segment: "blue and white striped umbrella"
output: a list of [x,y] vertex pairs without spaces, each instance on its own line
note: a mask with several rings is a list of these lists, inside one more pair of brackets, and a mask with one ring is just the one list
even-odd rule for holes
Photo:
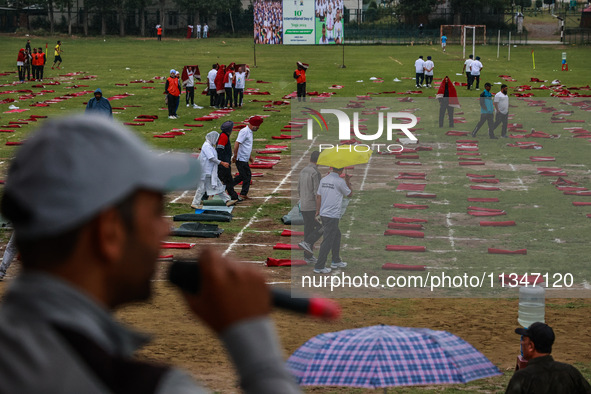
[[380,388],[401,386],[463,383],[482,378],[500,375],[499,369],[469,343],[448,332],[428,329],[379,325],[370,327],[321,334],[311,339],[294,352],[286,363],[300,385],[316,385]]

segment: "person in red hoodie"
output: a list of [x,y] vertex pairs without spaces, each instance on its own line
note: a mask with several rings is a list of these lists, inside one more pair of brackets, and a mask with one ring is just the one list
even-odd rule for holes
[[226,72],[226,68],[225,65],[220,65],[216,76],[215,81],[217,97],[216,108],[224,108],[225,104],[225,95],[224,80]]
[[17,67],[19,79],[19,82],[24,83],[25,79],[25,69],[24,67],[26,56],[24,48],[20,48],[17,58]]
[[446,111],[448,115],[449,127],[453,129],[454,123],[454,108],[460,108],[460,105],[455,87],[451,81],[448,76],[445,76],[437,92],[436,97],[439,101],[440,105],[439,118],[439,127],[442,128],[443,126]]

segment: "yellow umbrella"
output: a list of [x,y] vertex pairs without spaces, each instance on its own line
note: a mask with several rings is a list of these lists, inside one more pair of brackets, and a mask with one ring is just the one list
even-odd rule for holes
[[[372,150],[367,150],[367,146],[342,145],[322,150],[316,164],[328,166],[335,168],[342,168],[367,163],[372,155]],[[356,152],[355,148],[360,149]]]

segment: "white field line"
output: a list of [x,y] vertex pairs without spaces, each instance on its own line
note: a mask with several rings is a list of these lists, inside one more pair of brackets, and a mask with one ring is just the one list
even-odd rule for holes
[[[439,157],[440,155],[441,147],[440,143],[437,143],[437,150],[438,150],[436,154],[436,157]],[[443,169],[443,167],[441,163],[442,162],[438,162],[440,163],[439,165],[439,169]]]
[[454,231],[452,228],[451,218],[451,214],[449,211],[448,214],[446,216],[446,224],[449,230],[449,239],[451,247],[453,251],[456,251],[455,247],[454,236],[453,238]]
[[[372,156],[370,156],[369,160],[365,169],[362,181],[360,186],[359,191],[363,191],[365,183],[371,163]],[[349,239],[353,222],[355,221],[355,217],[352,213],[351,218],[349,224],[349,228],[344,236],[347,239]],[[356,206],[359,201],[359,197],[358,198],[357,196],[353,202]],[[348,245],[346,244],[342,246],[346,247]]]
[[[257,217],[260,213],[265,205],[273,196],[270,195],[265,197],[265,199],[262,203],[257,209],[254,214],[249,221],[239,232],[234,238],[232,242],[226,249],[223,253],[224,256],[230,252],[238,243],[241,239],[243,235],[245,230],[249,228],[257,219]],[[273,192],[276,193],[289,179],[295,168],[297,168],[304,158],[308,153],[313,145],[317,137],[315,137],[311,142],[307,149],[302,154],[296,163],[292,167],[277,186]],[[290,199],[291,197],[285,197]]]
[[[526,186],[525,185],[521,178],[517,177],[517,179],[519,183],[523,190],[528,190],[528,187]],[[513,164],[509,164],[509,165],[512,170],[512,171],[516,172],[516,169]]]
[[178,199],[179,201],[180,199],[185,197],[189,192],[189,190],[184,190],[186,191],[183,191],[181,195],[172,200],[171,203],[177,203]]

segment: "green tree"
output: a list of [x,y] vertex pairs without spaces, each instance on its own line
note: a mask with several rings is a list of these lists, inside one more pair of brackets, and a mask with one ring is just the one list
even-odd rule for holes
[[[400,0],[395,7],[395,12],[399,15],[403,15],[407,24],[417,24],[419,18],[426,18],[432,12],[436,5],[440,3],[440,0]],[[464,3],[466,1],[460,0]]]

